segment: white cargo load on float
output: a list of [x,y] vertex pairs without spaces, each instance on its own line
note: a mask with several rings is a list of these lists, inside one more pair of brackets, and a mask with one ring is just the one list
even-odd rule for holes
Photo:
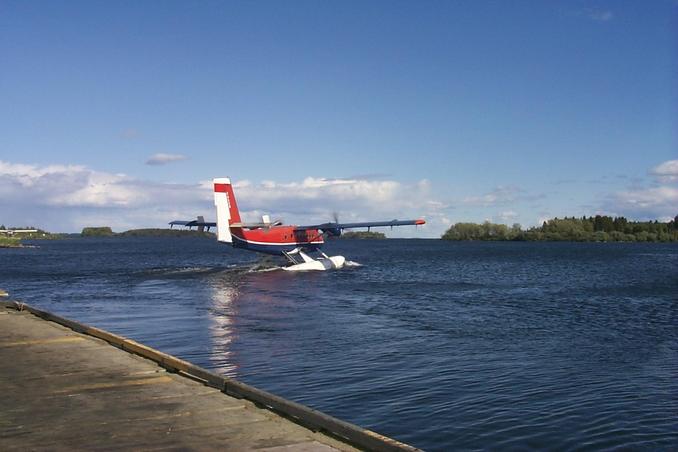
[[[339,269],[343,267],[345,263],[345,258],[342,256],[328,256],[324,253],[320,252],[323,257],[315,259],[309,256],[299,248],[298,248],[286,254],[286,258],[295,263],[282,268],[287,271],[321,271],[333,269]],[[299,256],[303,262],[298,262],[297,256]]]

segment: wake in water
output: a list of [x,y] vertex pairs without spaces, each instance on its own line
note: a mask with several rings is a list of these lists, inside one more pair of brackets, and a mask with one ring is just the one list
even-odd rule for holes
[[255,264],[248,267],[247,273],[253,273],[268,272],[277,270],[281,270],[283,268],[280,264],[279,260],[276,259],[271,256],[265,256],[255,263]]
[[209,273],[217,271],[222,269],[211,267],[181,267],[177,268],[175,267],[173,268],[155,268],[147,270],[140,272],[141,274],[149,276],[160,277],[174,277],[189,276],[195,274],[202,274]]
[[274,264],[270,262],[258,262],[254,264],[235,264],[223,267],[197,267],[163,268],[156,268],[136,273],[144,278],[161,279],[180,279],[223,274],[239,274],[264,272],[282,269],[280,265]]
[[184,267],[162,268],[155,268],[142,271],[137,274],[145,278],[150,277],[154,279],[173,279],[192,278],[196,276],[212,275],[222,273],[244,273],[251,267],[242,265],[233,264],[225,267]]
[[[138,273],[146,278],[151,277],[155,279],[174,279],[191,278],[195,276],[226,274],[257,273],[263,273],[281,270],[285,267],[279,260],[271,256],[266,256],[252,264],[233,264],[223,267],[211,267],[195,266],[164,268],[155,268],[142,271]],[[363,264],[346,259],[343,268],[354,268],[363,267]]]

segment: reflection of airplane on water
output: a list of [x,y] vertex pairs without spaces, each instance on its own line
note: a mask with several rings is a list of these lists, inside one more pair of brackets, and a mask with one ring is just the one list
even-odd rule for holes
[[[242,223],[230,178],[218,178],[214,181],[214,198],[217,214],[217,222],[205,222],[202,217],[191,221],[176,220],[169,223],[171,226],[178,225],[203,229],[217,226],[217,241],[231,244],[235,247],[262,253],[285,256],[291,264],[284,270],[324,270],[343,267],[346,259],[342,256],[328,256],[320,250],[326,236],[339,236],[344,229],[400,226],[425,224],[424,219],[397,221],[399,220],[352,223],[341,223],[337,221],[305,226],[283,225],[281,221],[271,222],[269,215],[263,215],[261,223]],[[318,257],[310,257],[309,252],[318,252]]]

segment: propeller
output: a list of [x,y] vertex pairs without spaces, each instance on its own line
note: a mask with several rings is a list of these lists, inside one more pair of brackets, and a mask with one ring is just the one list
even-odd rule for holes
[[[322,229],[322,231],[316,238],[322,237],[324,240],[331,236],[337,237],[341,235],[341,229],[337,228],[328,228],[326,229]],[[327,224],[339,224],[339,215],[337,211],[333,211],[331,216],[333,221]]]
[[[324,230],[323,235],[327,236],[330,235],[335,236],[337,237],[341,235],[341,230],[337,228],[333,229]],[[339,215],[337,211],[333,211],[332,214],[333,223],[335,224],[339,224]]]

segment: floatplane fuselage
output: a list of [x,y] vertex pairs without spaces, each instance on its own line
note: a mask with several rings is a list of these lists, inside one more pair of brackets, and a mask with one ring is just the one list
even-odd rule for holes
[[[423,219],[399,221],[400,220],[354,223],[331,222],[306,226],[284,225],[279,221],[271,222],[269,216],[263,215],[261,223],[246,223],[242,222],[230,178],[215,178],[213,182],[217,222],[205,222],[201,216],[196,220],[189,221],[177,220],[170,222],[171,226],[179,225],[189,227],[197,227],[201,230],[216,227],[218,242],[230,244],[234,247],[261,253],[285,257],[291,264],[283,268],[288,271],[323,270],[343,267],[346,261],[343,256],[328,256],[321,250],[326,235],[339,236],[344,229],[381,227],[388,226],[422,225],[426,223]],[[310,255],[317,254],[316,258]]]

